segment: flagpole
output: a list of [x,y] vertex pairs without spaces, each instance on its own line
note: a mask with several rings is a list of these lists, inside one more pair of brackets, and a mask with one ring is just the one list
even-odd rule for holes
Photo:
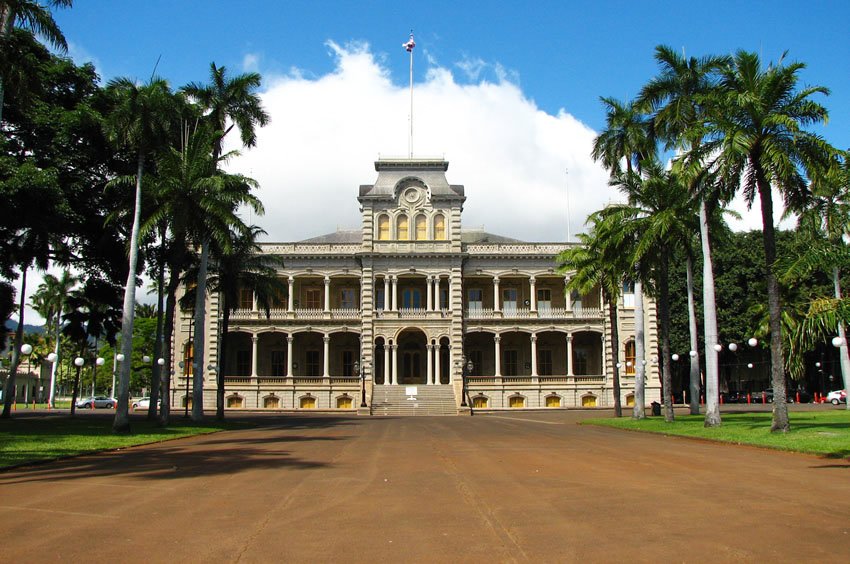
[[409,130],[409,137],[408,148],[409,158],[413,158],[413,50],[415,46],[413,32],[411,31],[409,39],[403,46],[410,54],[409,84],[410,96]]

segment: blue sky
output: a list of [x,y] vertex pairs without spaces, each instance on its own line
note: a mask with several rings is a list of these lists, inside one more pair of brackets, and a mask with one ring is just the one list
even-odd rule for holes
[[[791,58],[808,63],[803,81],[828,86],[833,93],[825,102],[831,113],[830,123],[822,132],[831,143],[850,148],[850,40],[847,33],[850,5],[847,1],[819,1],[611,2],[382,2],[155,0],[132,2],[125,0],[77,0],[74,8],[55,14],[77,57],[92,57],[105,78],[122,75],[146,79],[161,55],[158,72],[176,85],[204,80],[211,60],[238,70],[247,55],[258,57],[258,70],[264,74],[287,73],[294,67],[318,77],[334,69],[325,42],[365,41],[384,63],[395,83],[402,84],[407,81],[407,61],[400,47],[410,29],[415,31],[418,52],[449,68],[466,59],[490,64],[476,79],[497,80],[493,66],[499,64],[539,108],[553,114],[562,108],[596,130],[605,123],[598,96],[631,97],[654,72],[653,47],[663,42],[691,54],[722,54],[744,49],[760,52],[765,60],[775,60],[787,49]],[[417,66],[416,81],[424,78],[425,65]]]

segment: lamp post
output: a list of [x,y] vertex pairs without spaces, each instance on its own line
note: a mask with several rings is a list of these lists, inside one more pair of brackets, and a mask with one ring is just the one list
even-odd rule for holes
[[[81,357],[76,357],[74,360],[74,364],[76,367],[75,392],[79,389],[79,385],[81,376],[81,369],[84,364],[84,359]],[[72,401],[71,406],[71,411],[72,417],[74,413],[76,405],[76,401]]]
[[366,396],[365,383],[365,371],[362,370],[362,367],[359,362],[355,361],[353,368],[360,378],[361,382],[361,401],[360,408],[367,408]]
[[468,391],[468,379],[474,369],[474,365],[472,359],[466,359],[464,364],[465,372],[465,377],[463,377],[462,382],[463,391],[462,392],[462,402],[461,407],[467,407],[468,405],[467,401]]
[[[845,351],[841,350],[847,346],[846,339],[839,335],[833,338],[831,342],[834,347],[839,350],[839,361],[841,362],[844,357]],[[848,376],[842,368],[842,372],[844,388],[846,391],[850,391],[846,389],[850,387],[847,381]],[[850,398],[846,402],[846,408],[850,411]],[[832,381],[833,376],[830,374],[830,380]]]
[[114,390],[115,392],[115,384],[117,369],[117,365],[119,362],[123,362],[125,357],[122,353],[117,353],[114,358],[113,366],[112,379],[112,384],[110,393],[110,397],[115,397]]
[[95,363],[93,367],[92,384],[92,398],[97,394],[95,394],[96,388],[96,383],[97,367],[105,365],[105,360],[101,357],[96,357]]
[[[33,349],[31,344],[26,343],[20,346],[20,352],[23,357],[27,357],[31,354]],[[27,400],[27,392],[29,388],[29,384],[25,382],[24,386],[25,394],[25,404]],[[27,358],[28,366],[28,370],[31,371],[29,365],[29,361]],[[18,368],[22,363],[23,362],[18,362]]]
[[58,360],[58,355],[54,352],[52,352],[47,355],[46,359],[51,365],[51,372],[50,387],[48,397],[47,407],[48,411],[53,408],[55,408],[54,394],[55,382],[55,372],[54,368],[55,364]]

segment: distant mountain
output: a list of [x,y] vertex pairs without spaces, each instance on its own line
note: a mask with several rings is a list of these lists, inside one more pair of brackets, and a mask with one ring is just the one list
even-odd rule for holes
[[[45,330],[44,326],[29,325],[25,323],[24,326],[24,334],[44,334]],[[6,323],[6,328],[8,332],[16,332],[18,325],[18,321],[10,319]]]

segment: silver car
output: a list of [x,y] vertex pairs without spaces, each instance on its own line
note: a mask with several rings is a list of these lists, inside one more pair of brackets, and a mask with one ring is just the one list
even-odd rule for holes
[[77,400],[76,405],[77,408],[92,408],[93,405],[96,408],[106,408],[113,409],[117,404],[117,399],[105,396],[92,396]]

